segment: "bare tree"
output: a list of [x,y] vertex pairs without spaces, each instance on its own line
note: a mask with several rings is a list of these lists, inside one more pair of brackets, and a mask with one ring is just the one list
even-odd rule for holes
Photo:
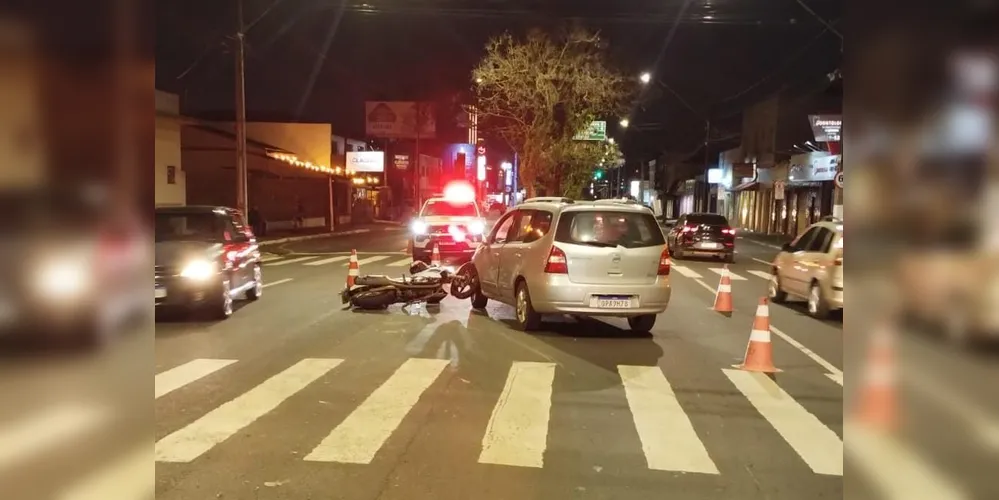
[[574,141],[574,137],[598,117],[617,117],[626,109],[627,99],[634,87],[624,76],[610,68],[606,61],[603,44],[598,34],[574,28],[555,39],[539,31],[532,31],[522,40],[505,33],[487,43],[485,56],[472,72],[476,84],[477,110],[482,128],[500,134],[520,155],[520,182],[530,196],[535,196],[540,188],[547,194],[561,195],[582,187],[579,179],[588,179],[595,165],[584,163],[602,157],[607,146],[600,143]]

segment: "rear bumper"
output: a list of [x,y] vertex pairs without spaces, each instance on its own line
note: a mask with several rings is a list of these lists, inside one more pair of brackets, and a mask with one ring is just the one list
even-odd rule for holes
[[722,242],[718,243],[723,246],[719,248],[704,248],[698,247],[696,243],[688,243],[679,245],[679,249],[686,255],[697,256],[723,256],[734,255],[735,251],[735,247],[734,243],[726,244]]
[[[532,305],[537,312],[544,314],[575,314],[587,316],[603,316],[626,317],[649,314],[659,314],[667,309],[671,296],[671,287],[667,277],[658,277],[655,283],[644,285],[626,285],[582,284],[572,283],[566,275],[548,275],[541,283],[528,282]],[[633,296],[633,307],[625,309],[591,307],[590,299],[597,295]]]
[[472,257],[479,245],[478,241],[472,242],[455,242],[439,240],[433,237],[425,237],[421,240],[413,239],[413,259],[429,263],[432,255],[433,247],[437,244],[442,260],[462,263],[470,261]]

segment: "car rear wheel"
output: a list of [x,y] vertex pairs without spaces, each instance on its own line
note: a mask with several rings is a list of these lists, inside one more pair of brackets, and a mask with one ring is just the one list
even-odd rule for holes
[[821,286],[816,282],[812,282],[807,301],[808,307],[808,311],[811,316],[817,319],[824,319],[828,318],[830,311],[828,304],[822,295]]
[[487,306],[488,298],[483,294],[479,285],[476,285],[471,298],[472,307],[475,309],[483,309]]
[[247,299],[254,301],[258,300],[262,296],[263,290],[262,272],[261,267],[258,265],[254,267],[253,276],[254,286],[247,291]]
[[779,276],[776,269],[773,269],[768,287],[768,296],[771,301],[778,304],[786,302],[787,298],[787,293],[782,290]]
[[516,291],[516,315],[517,327],[522,331],[532,331],[539,328],[541,321],[541,315],[534,310],[531,301],[527,285],[525,281],[520,281],[517,286]]
[[645,315],[633,317],[629,317],[628,320],[629,326],[634,333],[649,333],[654,326],[658,316],[650,314],[649,315]]

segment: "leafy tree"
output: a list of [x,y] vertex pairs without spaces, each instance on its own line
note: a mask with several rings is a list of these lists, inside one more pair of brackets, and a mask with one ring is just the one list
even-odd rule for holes
[[575,135],[598,117],[618,117],[623,113],[635,85],[607,64],[602,41],[597,34],[580,29],[573,29],[553,38],[540,31],[532,31],[523,40],[506,33],[487,42],[485,55],[473,72],[476,88],[476,108],[482,129],[499,133],[520,155],[520,184],[525,187],[528,196],[536,196],[539,190],[548,195],[575,194],[589,178],[595,165],[594,160],[602,157],[609,145],[572,140]]

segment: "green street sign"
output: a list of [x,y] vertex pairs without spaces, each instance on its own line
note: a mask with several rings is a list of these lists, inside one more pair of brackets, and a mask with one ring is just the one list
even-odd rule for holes
[[574,140],[597,141],[603,141],[607,140],[607,134],[606,130],[607,126],[606,121],[593,121],[585,131],[581,132],[574,137]]

